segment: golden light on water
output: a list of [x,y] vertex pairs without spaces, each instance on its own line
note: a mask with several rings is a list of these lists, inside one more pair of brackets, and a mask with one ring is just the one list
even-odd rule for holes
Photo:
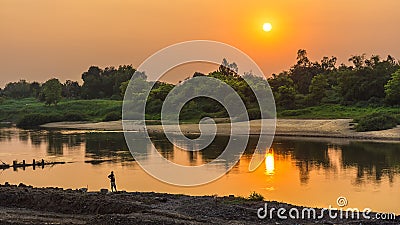
[[265,168],[265,173],[268,175],[274,174],[275,167],[274,162],[274,155],[273,151],[270,150],[266,155],[265,160],[265,164],[266,170]]
[[266,32],[270,32],[272,29],[272,24],[270,23],[264,23],[263,26],[263,30]]

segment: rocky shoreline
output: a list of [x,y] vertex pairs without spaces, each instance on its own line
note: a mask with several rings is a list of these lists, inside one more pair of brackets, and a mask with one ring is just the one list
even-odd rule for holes
[[[400,216],[393,220],[353,219],[332,219],[325,213],[323,218],[291,219],[278,219],[276,211],[272,213],[273,218],[259,219],[256,212],[267,203],[269,208],[283,208],[287,210],[297,206],[276,202],[254,201],[232,196],[221,197],[213,196],[189,196],[158,193],[122,192],[113,193],[105,192],[85,192],[85,190],[64,190],[60,188],[36,188],[22,184],[14,185],[0,185],[0,224],[124,224],[254,224],[400,224]],[[376,214],[371,213],[371,218]],[[297,207],[300,211],[303,207]]]

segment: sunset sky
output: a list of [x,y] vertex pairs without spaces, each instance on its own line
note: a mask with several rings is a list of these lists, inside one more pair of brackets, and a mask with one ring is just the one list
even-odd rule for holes
[[[351,55],[364,53],[368,55],[377,54],[385,57],[390,54],[400,60],[400,0],[363,1],[355,0],[302,0],[251,1],[173,0],[169,1],[125,0],[0,0],[0,88],[10,81],[16,81],[20,79],[44,81],[52,77],[58,77],[62,81],[68,79],[80,81],[82,72],[86,71],[90,65],[96,65],[101,67],[131,64],[136,67],[153,53],[166,46],[184,41],[202,39],[220,41],[237,47],[253,58],[267,76],[287,69],[294,64],[297,50],[301,48],[307,50],[312,60],[319,60],[324,56],[337,56],[340,62],[346,62]],[[262,27],[265,22],[270,22],[273,27],[272,32],[264,32]]]

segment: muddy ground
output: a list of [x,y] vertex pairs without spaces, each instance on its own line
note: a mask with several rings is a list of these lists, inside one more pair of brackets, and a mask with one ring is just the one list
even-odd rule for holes
[[269,209],[273,207],[282,207],[288,210],[294,206],[288,204],[275,202],[253,201],[235,197],[223,197],[205,196],[201,197],[155,193],[143,193],[135,192],[131,193],[121,192],[116,193],[84,192],[77,190],[65,190],[58,188],[35,188],[21,184],[22,185],[0,185],[0,224],[129,224],[358,224],[400,224],[400,216],[393,220],[351,219],[344,220],[336,219],[330,219],[326,213],[323,219],[289,219],[285,220],[279,219],[273,212],[273,218],[259,219],[256,211],[267,203]]

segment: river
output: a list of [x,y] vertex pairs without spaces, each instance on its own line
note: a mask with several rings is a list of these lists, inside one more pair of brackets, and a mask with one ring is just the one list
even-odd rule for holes
[[[118,189],[129,191],[175,193],[193,195],[226,195],[247,196],[254,191],[263,195],[265,199],[312,207],[338,207],[336,201],[339,196],[347,197],[348,207],[361,209],[370,208],[375,211],[400,213],[400,143],[363,141],[358,140],[340,139],[276,137],[264,163],[255,172],[248,172],[248,166],[258,138],[252,137],[244,154],[232,170],[219,179],[208,184],[195,187],[179,187],[161,182],[149,175],[135,162],[128,149],[122,132],[77,131],[59,130],[24,130],[13,127],[1,127],[0,132],[0,160],[10,165],[15,160],[31,163],[33,159],[51,162],[67,162],[66,164],[32,168],[33,167],[0,170],[0,183],[8,182],[15,184],[23,183],[39,187],[58,187],[75,189],[85,187],[92,191],[97,191],[102,188],[109,188],[108,174],[113,170],[116,175]],[[196,152],[188,152],[175,147],[162,135],[156,135],[151,138],[159,152],[166,158],[176,163],[184,165],[201,165],[216,158],[229,140],[227,136],[218,136],[211,145],[204,150]]]

